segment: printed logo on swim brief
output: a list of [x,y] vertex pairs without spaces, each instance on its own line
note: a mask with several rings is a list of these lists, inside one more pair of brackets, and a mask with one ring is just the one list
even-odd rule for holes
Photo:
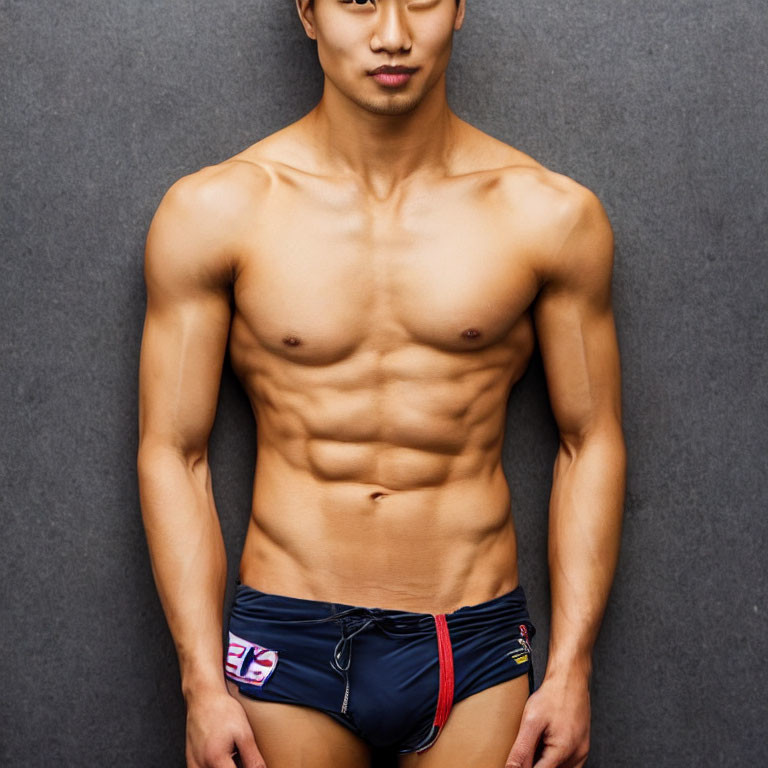
[[516,638],[519,647],[514,649],[506,654],[508,656],[518,664],[522,664],[529,660],[532,650],[530,644],[528,627],[524,624],[519,624],[520,637]]
[[517,638],[516,641],[519,647],[514,649],[505,654],[517,664],[522,664],[529,660],[530,648],[526,640],[522,638]]
[[277,665],[278,659],[278,651],[271,650],[237,636],[230,631],[228,649],[225,667],[225,675],[233,680],[257,686],[262,686],[274,671]]

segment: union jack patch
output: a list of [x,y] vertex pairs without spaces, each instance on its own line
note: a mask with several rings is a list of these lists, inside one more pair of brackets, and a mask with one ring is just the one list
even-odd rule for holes
[[237,636],[230,631],[228,649],[225,667],[225,675],[233,680],[257,686],[262,686],[274,671],[277,665],[278,659],[278,651],[271,650]]

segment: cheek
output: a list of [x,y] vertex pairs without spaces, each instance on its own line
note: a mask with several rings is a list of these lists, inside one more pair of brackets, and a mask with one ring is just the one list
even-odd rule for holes
[[451,38],[437,35],[433,32],[431,36],[426,35],[421,38],[419,47],[420,53],[419,57],[420,63],[424,65],[426,70],[434,72],[437,71],[442,72],[446,67],[451,55]]
[[323,69],[335,69],[350,67],[350,52],[358,49],[360,45],[359,30],[355,30],[343,24],[334,24],[330,30],[324,32],[322,39],[318,38],[317,48],[318,52],[318,58]]
[[422,53],[428,57],[437,57],[443,52],[450,49],[453,31],[453,14],[446,14],[444,18],[438,19],[433,17],[428,24],[414,25],[413,32],[414,39]]

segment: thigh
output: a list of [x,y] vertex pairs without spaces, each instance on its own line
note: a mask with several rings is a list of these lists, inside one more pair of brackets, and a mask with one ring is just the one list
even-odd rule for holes
[[442,731],[434,744],[422,754],[414,753],[399,755],[399,768],[503,768],[518,732],[523,710],[529,695],[529,683],[527,673],[485,689],[454,704]]
[[243,706],[253,731],[256,743],[268,768],[370,768],[370,750],[367,744],[350,730],[322,711],[307,706],[253,699],[240,693],[236,685],[228,679],[227,686],[230,692]]

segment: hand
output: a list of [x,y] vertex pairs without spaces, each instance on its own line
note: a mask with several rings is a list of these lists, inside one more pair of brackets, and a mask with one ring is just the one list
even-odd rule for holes
[[[561,677],[545,678],[538,689],[529,697],[526,703],[517,737],[505,764],[505,768],[581,768],[586,761],[589,748],[590,722],[590,699],[588,681],[582,674]],[[540,759],[533,763],[540,737]]]
[[[187,699],[186,742],[187,768],[267,768],[264,760],[256,745],[252,730],[242,706],[225,688],[220,691],[191,694]],[[239,751],[238,763],[232,757]]]

